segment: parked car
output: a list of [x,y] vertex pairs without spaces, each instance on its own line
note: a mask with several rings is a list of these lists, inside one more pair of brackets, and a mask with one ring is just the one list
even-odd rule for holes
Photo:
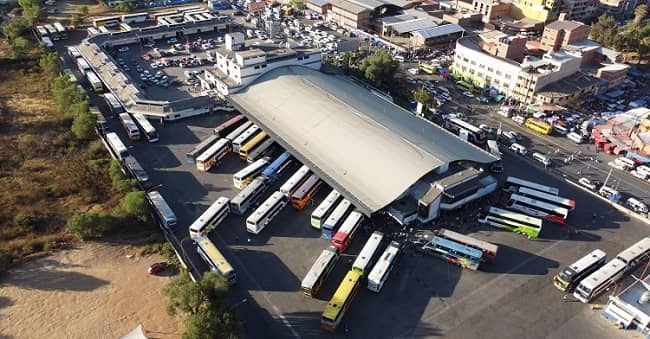
[[473,98],[475,96],[470,92],[466,91],[462,93],[462,95],[469,98]]
[[166,262],[157,262],[159,263],[154,263],[149,266],[148,270],[148,274],[153,275],[159,274],[160,273],[169,267],[169,264]]
[[123,46],[119,48],[118,47],[118,52],[126,52],[130,49],[129,48],[128,46]]
[[578,182],[579,184],[591,190],[592,191],[597,191],[599,186],[600,186],[600,182],[584,177],[583,177],[578,180]]

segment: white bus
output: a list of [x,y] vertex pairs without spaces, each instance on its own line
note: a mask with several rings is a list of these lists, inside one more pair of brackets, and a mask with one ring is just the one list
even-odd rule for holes
[[311,215],[311,225],[317,229],[321,229],[323,221],[328,214],[333,210],[341,195],[338,191],[332,190],[328,195],[314,211]]
[[248,155],[246,161],[250,164],[264,156],[272,154],[277,147],[275,141],[269,138],[264,141],[259,145],[254,148]]
[[234,140],[245,131],[253,125],[253,122],[249,121],[246,121],[241,125],[231,132],[227,134],[224,138],[230,141],[231,142]]
[[304,278],[301,283],[301,287],[304,294],[309,297],[314,297],[318,292],[332,270],[336,263],[338,258],[338,254],[336,248],[332,246],[330,246],[323,250],[310,269]]
[[67,39],[67,32],[64,26],[59,22],[55,22],[54,24],[53,22],[53,27],[55,28],[61,39]]
[[115,132],[111,132],[106,134],[106,140],[112,151],[113,157],[119,160],[124,160],[124,158],[130,155],[127,148]]
[[54,45],[52,41],[49,37],[45,36],[44,35],[41,39],[41,41],[45,44],[49,51],[50,50],[54,50]]
[[270,222],[287,204],[286,197],[280,192],[276,191],[253,212],[246,220],[247,231],[254,234],[259,234]]
[[310,169],[305,165],[304,165],[299,169],[280,187],[279,191],[286,195],[287,199],[292,194],[294,190],[296,190],[301,182],[306,178],[310,171]]
[[593,273],[582,280],[576,288],[573,295],[579,300],[585,304],[595,297],[612,284],[619,280],[624,275],[626,266],[622,260],[615,258]]
[[91,71],[91,68],[87,61],[84,58],[80,57],[78,58],[76,58],[76,62],[77,68],[81,74],[85,74],[87,71]]
[[152,183],[149,176],[136,159],[132,156],[128,156],[124,158],[124,164],[129,173],[138,181],[138,183],[143,190],[146,190],[152,187]]
[[625,262],[627,267],[626,272],[636,267],[642,260],[647,258],[650,253],[650,238],[648,237],[642,239],[617,255],[617,258]]
[[67,52],[70,57],[76,60],[76,58],[82,57],[82,56],[78,48],[76,47],[71,46],[67,47]]
[[87,80],[91,86],[94,92],[102,92],[104,88],[103,89],[103,84],[102,82],[96,74],[92,71],[85,71],[85,76]]
[[506,178],[505,189],[514,192],[520,187],[525,187],[529,188],[549,194],[556,195],[560,194],[558,188],[547,186],[522,179],[510,176]]
[[157,131],[144,115],[139,113],[134,113],[133,116],[136,122],[140,127],[143,131],[147,141],[151,143],[159,141],[159,136]]
[[351,212],[343,222],[340,227],[332,237],[331,244],[337,248],[340,253],[344,253],[348,246],[351,242],[355,234],[363,222],[364,218],[363,214],[356,210]]
[[48,31],[42,26],[36,26],[36,29],[40,37],[46,37],[48,35]]
[[232,142],[232,151],[237,154],[239,154],[240,148],[244,143],[254,137],[260,130],[260,128],[256,125],[252,125],[242,133],[235,139]]
[[119,101],[116,96],[111,93],[104,93],[104,98],[109,107],[109,108],[114,115],[118,115],[121,113],[125,112],[124,108],[123,107]]
[[233,198],[230,202],[231,208],[231,213],[238,215],[243,215],[250,207],[253,204],[260,198],[263,193],[267,190],[268,186],[265,179],[261,177],[256,177],[251,183],[238,193]]
[[484,144],[486,140],[486,135],[484,130],[460,119],[456,118],[450,118],[446,120],[445,125],[446,128],[452,131],[460,137],[463,138],[463,134],[467,132],[467,141],[471,142],[475,144],[480,145]]
[[140,132],[137,126],[129,114],[130,113],[120,113],[119,116],[121,123],[127,134],[130,140],[140,140]]
[[525,196],[565,208],[571,212],[575,208],[576,204],[574,200],[566,198],[561,197],[556,195],[549,194],[535,190],[525,187],[520,187],[518,191],[519,194]]
[[221,223],[228,215],[230,211],[229,204],[229,199],[225,197],[220,197],[190,225],[189,229],[190,239],[196,240],[203,236],[207,236],[209,232]]
[[234,285],[236,282],[236,274],[231,264],[227,261],[223,255],[216,247],[208,237],[202,237],[197,240],[197,252],[210,267],[210,269],[217,272],[228,281],[228,285]]
[[212,135],[202,141],[190,151],[191,152],[186,153],[186,162],[190,164],[196,164],[196,158],[202,154],[211,146],[221,138],[217,135]]
[[565,208],[527,197],[517,194],[511,194],[510,198],[506,205],[510,209],[515,210],[534,217],[540,218],[554,223],[565,224],[568,214],[568,210]]
[[497,256],[498,250],[498,246],[494,244],[484,241],[459,233],[443,228],[442,228],[436,232],[437,237],[447,239],[461,244],[478,250],[482,252],[482,260],[487,261],[492,259]]
[[256,176],[260,174],[269,163],[270,160],[267,156],[247,166],[233,175],[233,184],[236,188],[241,189],[245,188]]
[[389,244],[384,252],[373,268],[368,277],[368,284],[367,286],[369,290],[379,293],[381,289],[386,281],[396,261],[396,258],[399,252],[399,243],[394,241]]
[[362,276],[368,275],[373,258],[383,239],[383,233],[376,231],[372,233],[372,234],[368,240],[355,260],[352,266],[352,270],[358,271]]
[[148,200],[151,204],[153,208],[155,213],[159,220],[166,229],[171,230],[175,227],[177,223],[177,219],[175,214],[171,208],[164,199],[158,191],[151,191],[147,193]]
[[531,238],[538,238],[542,228],[542,219],[536,218],[495,207],[489,207],[486,212],[481,213],[484,214],[479,217],[478,221],[507,231],[523,234]]
[[44,26],[45,30],[47,31],[51,39],[55,41],[59,40],[60,38],[59,34],[55,28],[51,24],[47,24],[45,25]]
[[346,199],[343,199],[329,216],[323,224],[321,231],[322,234],[321,237],[327,240],[331,240],[336,227],[343,221],[349,210],[353,207],[350,201]]
[[196,166],[199,171],[204,171],[206,172],[216,165],[228,154],[230,150],[230,146],[228,140],[224,139],[219,139],[219,140],[202,153],[196,160]]
[[565,268],[553,277],[554,286],[564,292],[572,291],[581,280],[595,271],[604,265],[606,261],[606,253],[600,249],[596,249]]

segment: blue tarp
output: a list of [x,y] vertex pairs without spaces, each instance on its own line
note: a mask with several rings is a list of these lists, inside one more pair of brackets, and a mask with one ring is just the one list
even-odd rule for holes
[[629,151],[626,153],[626,157],[642,163],[646,164],[650,163],[650,157],[647,157],[631,151]]

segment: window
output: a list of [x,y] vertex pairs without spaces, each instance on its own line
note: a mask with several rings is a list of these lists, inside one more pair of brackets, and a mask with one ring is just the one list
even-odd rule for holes
[[487,70],[488,72],[493,73],[494,71],[494,69],[490,67],[488,67]]
[[497,76],[501,76],[502,74],[503,73],[499,70],[497,70],[496,73]]
[[505,79],[511,79],[511,75],[509,74],[505,74],[504,78],[505,76]]

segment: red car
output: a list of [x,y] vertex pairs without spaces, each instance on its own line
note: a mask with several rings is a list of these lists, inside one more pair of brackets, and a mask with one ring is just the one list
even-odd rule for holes
[[169,265],[167,262],[159,262],[157,263],[151,264],[148,269],[148,274],[155,275],[165,270]]

